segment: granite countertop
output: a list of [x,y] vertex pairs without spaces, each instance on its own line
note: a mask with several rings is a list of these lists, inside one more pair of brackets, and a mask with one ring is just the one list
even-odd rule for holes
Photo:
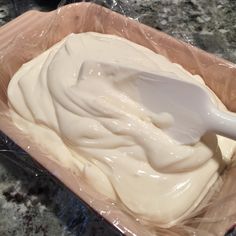
[[[84,204],[56,180],[48,173],[40,168],[26,153],[21,150],[10,140],[2,134],[0,134],[0,236],[70,236],[81,235],[85,236],[100,235],[108,236],[121,235],[116,230]],[[142,22],[201,48],[236,63],[236,0],[216,0],[212,1],[198,0],[125,0],[115,1],[109,0],[105,1],[99,0],[94,2],[101,4],[114,10],[135,18]],[[37,9],[46,11],[54,9],[60,1],[34,0],[0,0],[0,26],[4,24],[29,9]],[[112,4],[112,2],[119,2],[119,4]],[[63,1],[66,2],[76,2],[74,1]]]

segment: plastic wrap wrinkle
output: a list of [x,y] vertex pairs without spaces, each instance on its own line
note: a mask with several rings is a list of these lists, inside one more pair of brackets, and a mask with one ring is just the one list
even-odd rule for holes
[[[48,154],[44,152],[26,136],[19,130],[15,127],[10,118],[6,112],[7,106],[6,90],[9,81],[12,76],[22,64],[30,60],[72,32],[76,33],[92,31],[116,35],[124,37],[134,42],[144,46],[162,55],[179,64],[192,73],[201,75],[209,87],[212,88],[225,104],[232,111],[236,111],[236,69],[235,65],[222,59],[216,57],[192,46],[174,39],[166,34],[157,31],[141,24],[133,20],[122,16],[109,10],[93,4],[87,3],[81,3],[66,6],[50,13],[40,13],[32,10],[0,29],[0,107],[1,111],[0,122],[0,129],[25,150],[37,161],[54,175],[81,198],[99,212],[122,232],[131,235],[174,235],[178,236],[191,235],[224,235],[225,231],[236,221],[235,210],[236,208],[234,200],[236,196],[234,185],[236,172],[234,168],[226,172],[224,176],[224,185],[212,202],[211,202],[199,213],[202,217],[196,217],[186,221],[183,225],[177,226],[167,229],[148,228],[138,223],[130,216],[125,213],[109,200],[93,191],[82,179],[69,170],[66,170],[58,163],[51,161],[52,158],[48,158]],[[108,6],[114,10],[119,10],[124,9],[122,13],[129,16],[133,10],[125,10],[125,7],[119,9],[119,3],[115,0]],[[35,25],[31,26],[33,20]],[[5,42],[9,42],[7,46]]]

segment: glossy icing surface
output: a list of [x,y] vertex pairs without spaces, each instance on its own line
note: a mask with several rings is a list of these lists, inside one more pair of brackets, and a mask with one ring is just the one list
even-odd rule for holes
[[200,77],[192,75],[178,65],[172,63],[165,58],[145,48],[115,36],[92,33],[85,33],[76,35],[72,34],[56,45],[36,58],[22,66],[12,79],[8,88],[9,101],[12,108],[12,115],[17,125],[32,137],[52,154],[56,161],[82,175],[99,192],[121,203],[137,217],[165,226],[169,226],[188,215],[199,203],[204,197],[219,175],[218,170],[223,165],[221,157],[231,159],[235,143],[222,137],[211,135],[193,146],[180,145],[166,135],[163,130],[166,125],[171,125],[169,117],[162,114],[153,114],[125,93],[130,84],[130,78],[123,72],[115,73],[109,72],[101,73],[94,68],[86,72],[80,68],[84,61],[91,60],[112,63],[155,73],[176,73],[179,78],[204,85]]

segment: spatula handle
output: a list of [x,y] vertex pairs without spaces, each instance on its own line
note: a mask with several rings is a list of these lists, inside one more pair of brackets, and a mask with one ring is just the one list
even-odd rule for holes
[[217,134],[236,140],[236,115],[232,114],[229,112],[224,112],[220,111],[216,108],[214,108],[208,115],[208,119],[209,131],[215,132]]

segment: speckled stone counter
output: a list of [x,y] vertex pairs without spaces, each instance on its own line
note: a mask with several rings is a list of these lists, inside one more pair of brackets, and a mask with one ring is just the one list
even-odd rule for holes
[[[117,231],[105,221],[90,209],[50,175],[37,166],[27,154],[22,151],[13,143],[2,134],[0,134],[0,236],[70,236],[81,235],[85,236],[100,235],[109,236],[120,235]],[[183,1],[179,0],[126,0],[118,1],[120,4],[112,4],[117,1],[107,1],[97,0],[96,2],[117,11],[137,19],[142,22],[217,55],[236,63],[236,0],[187,0]],[[4,24],[29,9],[37,9],[46,11],[54,9],[60,1],[33,0],[0,0],[0,25]]]

